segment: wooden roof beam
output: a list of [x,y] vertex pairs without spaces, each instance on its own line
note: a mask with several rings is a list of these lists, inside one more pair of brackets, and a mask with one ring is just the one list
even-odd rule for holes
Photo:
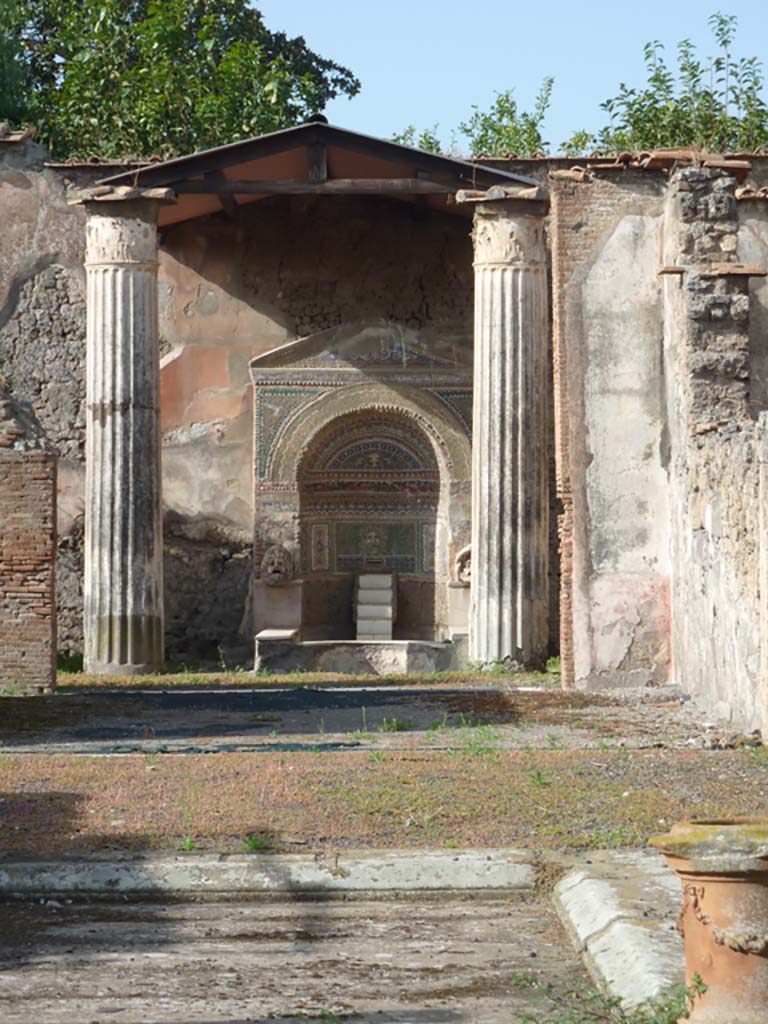
[[320,182],[297,180],[234,180],[207,175],[204,179],[180,181],[173,185],[177,194],[215,194],[220,197],[242,195],[398,195],[451,194],[461,187],[459,182],[440,182],[409,178],[375,179],[332,179]]

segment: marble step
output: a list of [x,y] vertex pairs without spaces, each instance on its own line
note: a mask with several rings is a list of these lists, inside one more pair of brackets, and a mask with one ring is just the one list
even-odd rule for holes
[[358,590],[391,590],[393,581],[392,575],[386,574],[363,574],[358,577]]
[[380,604],[375,605],[363,604],[359,604],[357,608],[357,617],[358,621],[365,620],[391,620],[393,617],[393,607]]

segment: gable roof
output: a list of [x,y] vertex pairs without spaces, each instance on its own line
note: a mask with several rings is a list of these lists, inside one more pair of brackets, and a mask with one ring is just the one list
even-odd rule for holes
[[536,185],[535,180],[512,172],[428,152],[339,128],[317,120],[305,124],[159,163],[153,163],[101,179],[99,184],[173,188],[179,196],[177,202],[161,211],[161,225],[225,210],[231,214],[234,207],[275,195],[296,194],[390,194],[407,200],[419,195],[432,206],[446,209],[452,202],[452,196],[461,189],[487,189],[495,185],[515,189]]

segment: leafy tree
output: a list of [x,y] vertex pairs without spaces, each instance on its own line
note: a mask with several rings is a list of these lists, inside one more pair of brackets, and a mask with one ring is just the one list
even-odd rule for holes
[[437,134],[439,126],[435,124],[432,129],[425,129],[419,133],[414,125],[410,125],[401,132],[392,136],[392,141],[407,146],[420,149],[427,152],[438,154],[443,152],[442,144]]
[[[543,121],[550,104],[554,81],[553,77],[546,77],[535,100],[533,112],[519,111],[512,89],[496,93],[496,98],[489,110],[484,111],[474,104],[470,118],[459,125],[458,133],[467,140],[469,153],[474,156],[480,155],[501,156],[511,152],[521,156],[529,156],[546,151],[548,145],[544,140],[542,134]],[[429,152],[457,155],[460,150],[456,137],[456,133],[452,133],[449,150],[443,146],[437,134],[438,125],[420,132],[411,124],[402,132],[393,136],[393,141],[425,150]]]
[[595,148],[605,151],[627,151],[696,145],[711,151],[754,150],[768,144],[768,108],[763,97],[764,81],[763,64],[755,57],[735,59],[732,49],[737,25],[737,17],[717,12],[708,19],[718,50],[716,56],[702,61],[689,38],[677,44],[677,67],[673,70],[666,61],[663,45],[658,41],[646,44],[644,52],[647,80],[645,86],[638,89],[622,83],[616,96],[600,105],[610,116],[610,123],[595,135],[581,131],[565,144],[566,152]]
[[532,156],[546,151],[548,147],[542,136],[543,122],[551,100],[554,78],[546,76],[536,97],[532,112],[519,111],[512,89],[497,93],[495,101],[488,112],[483,112],[475,105],[468,121],[459,124],[459,131],[468,140],[471,155],[485,154],[492,156],[502,156],[510,152],[520,156]]
[[302,37],[292,38],[267,30],[260,13],[243,0],[16,0],[18,31],[22,42],[21,67],[25,89],[25,118],[36,124],[40,136],[58,156],[97,154],[107,157],[160,154],[166,156],[206,148],[300,123],[339,94],[356,95],[361,85],[349,70],[311,51]]
[[15,0],[0,0],[0,121],[18,122],[23,115],[22,84],[23,78],[20,60],[20,50],[18,36],[15,30],[18,14]]

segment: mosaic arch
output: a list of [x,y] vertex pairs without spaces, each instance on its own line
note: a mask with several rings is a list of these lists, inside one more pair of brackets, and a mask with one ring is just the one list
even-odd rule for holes
[[426,388],[372,381],[325,389],[319,394],[305,395],[270,438],[268,455],[260,457],[258,443],[255,501],[257,546],[280,544],[293,554],[301,596],[295,594],[297,621],[305,638],[343,637],[353,629],[351,616],[355,576],[364,571],[392,571],[398,575],[399,620],[395,635],[402,638],[441,639],[448,635],[448,607],[452,599],[450,588],[463,585],[456,575],[456,555],[470,542],[470,439],[460,416]]
[[332,573],[390,572],[434,578],[436,568],[436,532],[440,490],[440,469],[431,441],[413,419],[390,411],[356,412],[339,417],[322,430],[303,456],[299,473],[300,517],[304,575]]

